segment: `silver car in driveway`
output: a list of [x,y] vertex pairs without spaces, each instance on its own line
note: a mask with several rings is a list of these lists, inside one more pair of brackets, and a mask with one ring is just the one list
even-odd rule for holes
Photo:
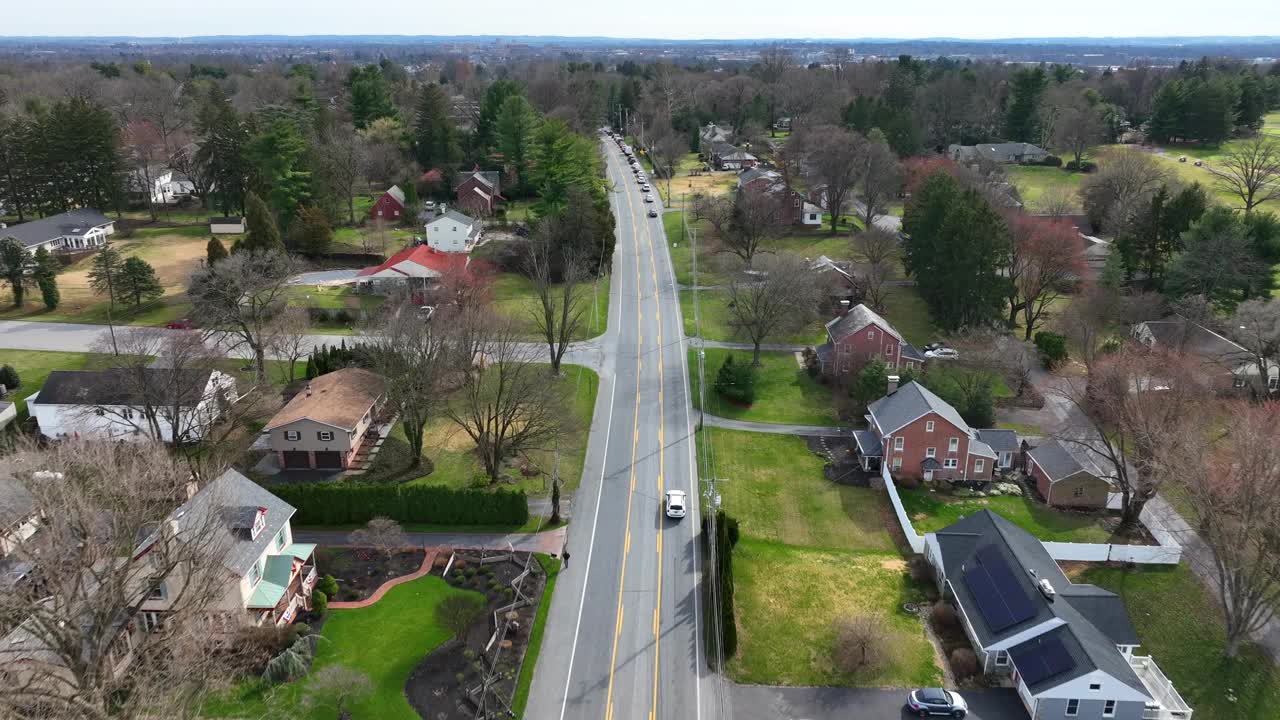
[[936,716],[945,716],[959,719],[966,717],[968,710],[967,703],[958,693],[940,688],[923,688],[911,692],[908,697],[907,704],[908,709],[914,714],[921,717]]

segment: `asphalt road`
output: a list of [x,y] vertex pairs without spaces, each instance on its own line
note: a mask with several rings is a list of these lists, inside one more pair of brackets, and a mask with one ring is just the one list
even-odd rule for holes
[[526,717],[544,720],[591,718],[614,720],[713,717],[715,706],[712,679],[700,650],[701,619],[696,590],[700,564],[697,556],[698,502],[690,502],[690,516],[676,521],[663,517],[663,491],[677,488],[696,500],[684,337],[677,292],[660,218],[651,218],[635,179],[614,144],[605,142],[617,236],[608,333],[598,340],[602,354],[601,382],[582,484],[575,498],[575,516],[567,534],[571,565],[562,575],[550,609],[546,640],[538,662]]
[[[908,713],[905,704],[907,691],[869,688],[829,688],[750,686],[733,686],[735,720],[897,720],[915,717]],[[968,720],[1027,720],[1028,714],[1012,689],[968,690],[962,693],[969,706]]]

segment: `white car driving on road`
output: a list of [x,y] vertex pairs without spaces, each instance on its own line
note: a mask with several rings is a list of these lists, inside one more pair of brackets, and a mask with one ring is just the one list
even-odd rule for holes
[[664,502],[665,510],[665,514],[670,518],[683,518],[686,514],[686,492],[679,490],[668,490],[665,494]]

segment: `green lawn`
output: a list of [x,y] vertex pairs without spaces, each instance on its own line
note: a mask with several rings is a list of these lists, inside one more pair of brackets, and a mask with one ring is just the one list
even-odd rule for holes
[[[677,283],[686,286],[693,286],[693,264],[692,241],[681,229],[681,213],[677,211],[668,211],[662,216],[665,234],[667,238]],[[714,243],[714,231],[706,221],[694,221],[687,213],[684,218],[687,228],[696,229],[699,252],[698,257],[698,283],[702,286],[722,284],[725,280],[719,270],[724,263],[723,256],[719,257],[711,250]]]
[[[1039,208],[1039,204],[1045,193],[1052,189],[1060,189],[1074,193],[1080,186],[1086,174],[1066,171],[1060,168],[1041,166],[1028,166],[1012,165],[1004,168],[1008,179],[1018,190],[1024,204],[1034,211]],[[1080,210],[1078,198],[1075,209]]]
[[[814,685],[907,687],[939,683],[941,675],[919,619],[900,613],[902,602],[923,600],[923,589],[913,585],[885,523],[889,510],[885,495],[869,489],[832,483],[823,476],[824,459],[808,450],[802,438],[707,428],[715,456],[715,472],[724,510],[739,521],[741,537],[733,556],[736,615],[739,639],[738,653],[727,665],[728,676],[735,682],[810,686]],[[881,671],[851,676],[838,672],[831,663],[832,625],[837,618],[869,613],[881,617],[894,657]]]
[[907,341],[919,348],[937,339],[939,332],[932,322],[928,307],[914,286],[894,286],[887,288],[885,301],[886,307],[882,314]]
[[[440,577],[429,576],[394,587],[378,602],[366,608],[331,610],[323,628],[311,674],[330,665],[342,665],[366,674],[375,686],[373,693],[352,703],[350,710],[353,718],[418,720],[418,715],[405,699],[404,685],[416,664],[433,649],[448,639],[449,631],[435,622],[435,609],[446,597],[470,593],[449,587]],[[205,715],[217,717],[306,717],[315,720],[329,720],[335,715],[331,708],[318,707],[304,716],[301,701],[310,677],[275,688],[265,688],[259,680],[248,681],[226,696],[205,705]]]
[[[403,480],[407,474],[411,483],[464,487],[488,482],[481,462],[474,452],[475,444],[465,432],[447,418],[441,417],[429,423],[424,433],[423,453],[434,465],[429,475],[418,475],[419,471],[407,471],[409,452],[402,425],[398,424],[387,439],[375,460],[375,465],[364,478],[368,480]],[[565,396],[571,398],[571,408],[577,429],[561,437],[560,474],[564,491],[569,492],[577,487],[581,479],[588,435],[590,431],[599,381],[595,372],[581,366],[563,365],[561,378],[547,380],[562,384]],[[550,480],[554,462],[553,449],[528,451],[527,456],[542,472],[534,477],[524,477],[514,467],[507,474],[510,485],[521,488],[532,495],[544,495],[550,493]]]
[[[708,382],[708,412],[722,417],[759,422],[808,425],[835,425],[837,420],[832,404],[832,390],[812,377],[797,363],[795,352],[761,352],[763,367],[757,368],[756,385],[756,400],[752,405],[745,407],[721,398],[714,390],[714,382],[717,372],[731,354],[735,356],[735,362],[750,362],[751,351],[732,351],[716,348],[705,348],[705,363]],[[699,408],[699,389],[697,373],[691,372],[692,395],[694,407]],[[697,351],[692,349],[689,353],[689,368],[697,368]]]
[[829,233],[829,220],[818,229],[794,230],[776,241],[773,246],[778,250],[789,252],[814,261],[821,255],[837,260],[846,259],[852,257],[852,251],[849,231],[843,229],[834,236]]
[[947,494],[931,492],[925,489],[899,489],[900,497],[915,529],[920,533],[935,532],[964,517],[986,509],[999,514],[1043,541],[1098,543],[1109,543],[1110,535],[1095,519],[1086,514],[1058,512],[1034,500],[1022,497],[1004,496],[981,498],[956,498]]
[[[520,324],[523,333],[533,339],[540,338],[534,318],[534,312],[542,312],[532,281],[525,276],[515,273],[499,273],[494,277],[493,294],[495,309]],[[608,321],[610,278],[606,276],[597,281],[595,288],[587,288],[587,306],[580,328],[573,336],[573,340],[583,340],[600,335],[606,330]]]
[[[407,246],[416,232],[421,235],[421,231],[413,228],[404,228],[387,226],[380,237],[376,227],[370,223],[357,227],[336,228],[333,232],[332,252],[347,253],[362,253],[369,252],[389,257]],[[361,217],[357,207],[357,218]]]
[[1194,711],[1196,720],[1262,720],[1275,717],[1280,700],[1280,671],[1257,646],[1247,645],[1234,661],[1222,658],[1225,634],[1219,606],[1197,577],[1184,564],[1174,567],[1143,566],[1129,570],[1117,567],[1091,566],[1074,580],[1096,584],[1122,595],[1142,645],[1137,654],[1151,656]]
[[[701,336],[706,340],[736,342],[749,342],[745,336],[735,331],[731,324],[732,315],[727,305],[727,292],[722,290],[702,290],[700,294],[700,304]],[[824,326],[827,318],[817,318],[801,329],[787,336],[769,339],[769,343],[804,344],[819,344],[825,341],[826,337]],[[695,335],[693,298],[691,290],[681,290],[681,307],[685,334],[691,337]]]
[[[748,528],[743,523],[743,538],[734,549],[735,604],[739,631],[738,654],[727,663],[728,676],[735,682],[803,686],[921,687],[939,685],[943,677],[919,619],[901,612],[902,603],[924,601],[923,591],[912,583],[901,559],[895,554],[823,550],[783,545],[745,537]],[[837,671],[830,659],[833,642],[833,622],[839,618],[862,614],[877,615],[888,642],[890,660],[882,671],[849,675]]]

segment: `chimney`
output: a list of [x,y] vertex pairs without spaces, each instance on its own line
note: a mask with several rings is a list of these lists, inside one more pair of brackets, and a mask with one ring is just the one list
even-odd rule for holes
[[1048,579],[1040,579],[1037,584],[1038,587],[1041,593],[1049,602],[1053,602],[1057,593]]
[[307,397],[311,397],[312,395],[312,387],[310,383],[308,383],[305,388],[305,392]]
[[900,378],[898,375],[889,375],[887,378],[887,394],[893,394],[898,389]]

